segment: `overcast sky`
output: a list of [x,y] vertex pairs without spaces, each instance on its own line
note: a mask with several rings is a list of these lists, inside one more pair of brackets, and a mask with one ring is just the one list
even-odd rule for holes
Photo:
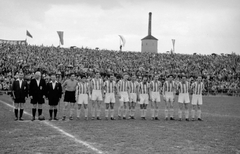
[[141,51],[141,39],[147,35],[148,21],[148,13],[152,11],[152,35],[158,39],[158,52],[166,52],[172,48],[172,44],[171,39],[176,39],[176,45],[175,50],[179,53],[199,53],[203,54],[218,53],[229,53],[234,52],[240,54],[240,0],[0,0],[0,39],[26,39],[26,29],[33,35],[33,39],[27,38],[29,44],[45,45],[49,45],[59,46],[59,40],[56,31],[64,31],[64,47],[74,46],[107,49],[119,50],[119,39],[118,35],[122,35],[126,40],[126,44],[123,51]]

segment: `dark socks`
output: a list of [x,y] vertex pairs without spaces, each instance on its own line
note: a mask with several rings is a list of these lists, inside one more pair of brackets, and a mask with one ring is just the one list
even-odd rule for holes
[[24,109],[20,109],[20,120],[22,117]]
[[14,109],[15,117],[18,118],[18,109]]
[[57,116],[57,109],[54,109],[54,118],[58,117]]
[[49,109],[49,114],[51,119],[52,117],[53,110],[51,109]]
[[42,114],[42,109],[38,109],[38,116],[41,116]]
[[35,118],[36,112],[36,108],[32,108],[32,114],[33,118]]

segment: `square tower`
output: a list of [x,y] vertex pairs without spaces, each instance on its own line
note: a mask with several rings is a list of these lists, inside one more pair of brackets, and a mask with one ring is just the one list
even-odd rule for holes
[[145,52],[156,53],[158,52],[158,39],[157,39],[151,35],[151,22],[152,14],[153,13],[149,12],[149,16],[148,31],[148,36],[147,36],[140,40],[142,41],[141,48],[141,52]]

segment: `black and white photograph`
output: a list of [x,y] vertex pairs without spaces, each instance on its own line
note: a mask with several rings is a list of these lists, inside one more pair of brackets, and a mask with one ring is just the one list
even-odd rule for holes
[[0,0],[0,154],[240,154],[240,0],[235,0]]

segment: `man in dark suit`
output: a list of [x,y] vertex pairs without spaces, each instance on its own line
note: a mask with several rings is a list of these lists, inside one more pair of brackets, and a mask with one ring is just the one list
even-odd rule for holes
[[[18,120],[23,121],[22,117],[24,110],[24,103],[25,103],[28,96],[28,87],[27,82],[23,80],[23,72],[20,72],[18,75],[18,79],[13,82],[12,87],[12,95],[14,102],[15,110],[14,108],[15,116],[15,120]],[[20,111],[19,117],[18,115],[19,109]]]
[[44,79],[41,79],[41,74],[40,72],[36,72],[35,75],[34,80],[33,78],[30,82],[29,91],[29,96],[31,100],[31,104],[33,104],[32,113],[32,117],[33,115],[32,121],[34,121],[35,120],[36,110],[38,107],[38,114],[39,120],[43,120],[40,118],[42,114],[42,104],[46,103],[45,102],[46,90],[46,84]]
[[54,112],[54,118],[53,118],[54,120],[58,120],[57,117],[57,106],[61,98],[62,94],[62,88],[61,83],[57,82],[56,80],[56,76],[57,75],[53,74],[51,76],[51,80],[48,84],[47,82],[47,88],[46,88],[47,90],[46,95],[48,99],[50,108],[49,109],[50,119],[48,120],[52,120],[53,115]]

